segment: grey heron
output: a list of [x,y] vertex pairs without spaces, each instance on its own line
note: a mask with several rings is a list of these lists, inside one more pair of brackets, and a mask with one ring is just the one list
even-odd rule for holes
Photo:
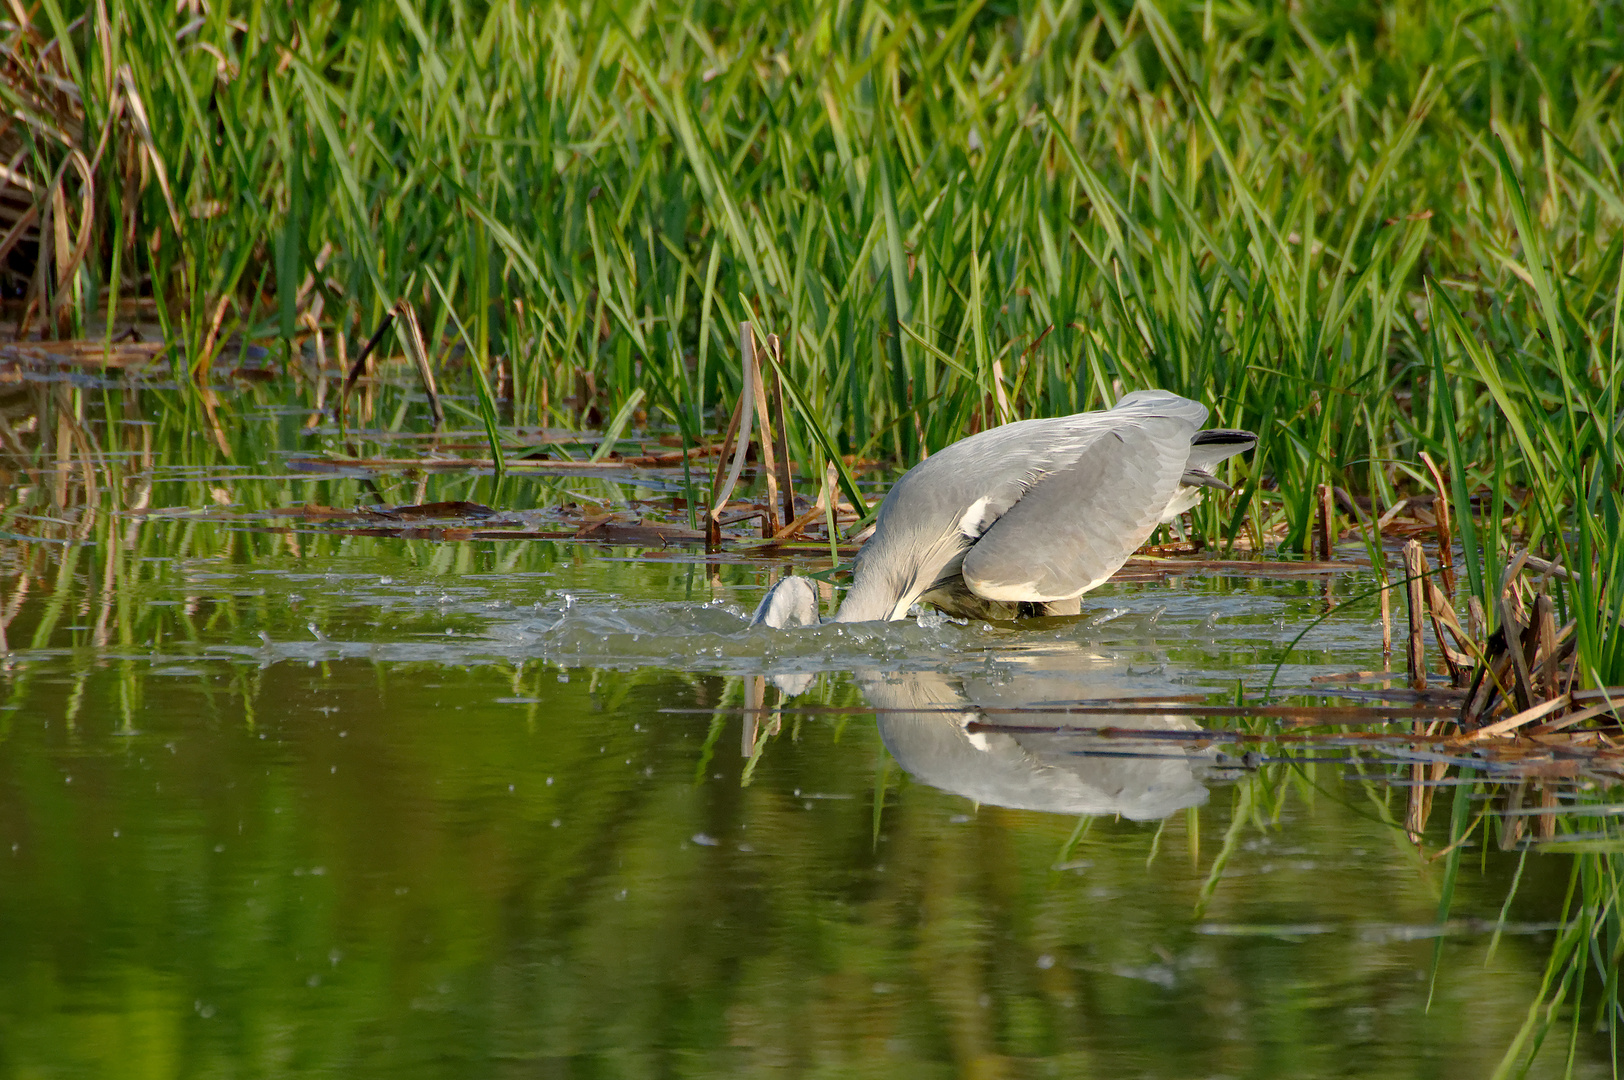
[[[854,581],[834,619],[840,623],[903,619],[917,601],[957,616],[1006,619],[1025,614],[1078,614],[1081,596],[1113,575],[1162,522],[1171,522],[1198,502],[1206,488],[1230,489],[1212,471],[1221,461],[1252,448],[1257,436],[1242,430],[1200,430],[1209,413],[1205,406],[1161,389],[1128,393],[1112,409],[1010,423],[973,435],[938,451],[905,473],[883,499],[873,534],[857,556]],[[773,586],[754,613],[752,622],[778,628],[818,624],[816,593],[807,579],[790,576]]]

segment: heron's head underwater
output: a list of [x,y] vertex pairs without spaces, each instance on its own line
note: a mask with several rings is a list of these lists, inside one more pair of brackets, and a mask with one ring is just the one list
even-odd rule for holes
[[[1200,429],[1208,416],[1206,407],[1164,390],[1129,393],[1111,410],[1006,424],[954,443],[907,471],[882,501],[873,536],[859,556],[852,585],[835,622],[902,620],[915,602],[926,602],[950,614],[976,618],[1011,618],[1019,614],[1076,614],[1080,596],[1108,580],[1163,522],[1174,521],[1210,488],[1230,490],[1213,472],[1219,463],[1256,445],[1253,432]],[[755,611],[752,622],[781,629],[819,623],[816,589],[804,579],[788,576],[772,588]]]

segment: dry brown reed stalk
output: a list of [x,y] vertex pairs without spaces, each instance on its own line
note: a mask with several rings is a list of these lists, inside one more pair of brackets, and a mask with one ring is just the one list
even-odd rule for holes
[[[1420,668],[1419,601],[1424,596],[1438,644],[1457,686],[1467,684],[1453,734],[1441,735],[1449,746],[1490,744],[1494,749],[1477,749],[1505,762],[1528,758],[1527,769],[1573,768],[1610,769],[1616,749],[1624,687],[1577,689],[1576,622],[1558,628],[1556,603],[1548,589],[1553,578],[1572,576],[1559,565],[1522,552],[1515,554],[1502,577],[1493,603],[1501,625],[1485,637],[1480,635],[1485,616],[1481,604],[1468,603],[1469,631],[1462,627],[1444,590],[1431,583],[1422,546],[1412,539],[1404,548],[1410,615],[1410,654],[1413,672]],[[1404,830],[1419,845],[1432,809],[1433,792],[1449,766],[1444,762],[1416,762],[1409,768],[1413,785],[1407,800]],[[1555,834],[1552,815],[1536,813],[1536,834],[1545,839]],[[1414,737],[1433,740],[1439,725],[1415,723]],[[1539,785],[1540,807],[1554,806],[1555,788]],[[1518,843],[1527,828],[1519,821],[1501,842]],[[1525,787],[1512,794],[1513,810],[1524,799]],[[1553,751],[1563,755],[1563,761],[1541,765]],[[1450,636],[1463,652],[1450,649]],[[1470,664],[1471,678],[1462,677]]]
[[[439,395],[426,340],[413,305],[407,299],[400,299],[386,311],[378,327],[359,352],[353,364],[349,365],[337,408],[338,417],[341,424],[347,415],[348,402],[359,381],[369,370],[369,362],[388,331],[399,322],[398,329],[404,350],[416,370],[428,401],[435,428],[441,428],[445,422],[445,411]],[[325,368],[325,355],[321,348],[320,332],[317,328],[318,354],[321,358],[321,366]],[[343,350],[343,336],[341,332],[337,338],[341,354]],[[318,389],[318,411],[322,392]]]
[[721,515],[743,470],[753,427],[756,404],[755,384],[759,379],[759,367],[756,357],[754,332],[749,322],[743,322],[740,334],[742,373],[741,393],[729,421],[711,488],[712,495],[706,517],[707,550],[714,552],[721,544]]
[[221,329],[232,298],[228,295],[221,295],[214,308],[205,337],[196,357],[192,358],[191,368],[193,379],[200,383],[205,383],[221,338]]
[[[1560,566],[1522,552],[1515,557],[1502,578],[1496,605],[1501,625],[1476,649],[1477,663],[1458,717],[1460,742],[1477,742],[1502,737],[1537,738],[1568,731],[1567,738],[1578,739],[1587,733],[1572,730],[1588,721],[1604,718],[1619,722],[1620,688],[1574,689],[1578,679],[1575,623],[1557,627],[1555,602],[1548,591],[1550,580],[1567,574]],[[1528,581],[1528,569],[1543,571],[1537,581]]]
[[1406,598],[1408,618],[1407,651],[1407,669],[1412,690],[1423,691],[1427,688],[1426,665],[1423,635],[1422,596],[1422,585],[1425,572],[1425,556],[1418,542],[1411,540],[1404,543],[1403,558],[1406,580]]
[[1316,558],[1329,562],[1333,557],[1335,530],[1334,523],[1334,495],[1330,485],[1321,483],[1317,488],[1317,512],[1315,538],[1315,546]]
[[[341,390],[338,408],[338,418],[342,422],[346,415],[348,402],[352,392],[358,381],[367,370],[370,357],[394,322],[396,315],[396,309],[392,307],[384,315],[377,329],[362,348],[353,365],[349,367]],[[325,368],[325,355],[320,346],[320,331],[317,327],[318,341],[318,355]],[[342,339],[342,331],[338,337]]]
[[1382,633],[1382,653],[1384,670],[1391,668],[1392,650],[1392,631],[1391,622],[1390,583],[1387,569],[1383,566],[1378,571],[1381,583],[1380,598],[1380,609]]
[[404,346],[418,373],[428,400],[435,428],[441,428],[445,422],[445,413],[439,397],[426,343],[414,307],[408,300],[402,299],[393,307],[397,314],[404,319],[405,331],[402,336]]
[[[120,193],[116,201],[124,229],[101,244],[129,251],[137,242],[141,197],[150,182],[157,180],[172,228],[180,234],[182,221],[162,156],[157,149],[148,112],[128,64],[114,66],[115,31],[106,6],[101,3],[72,25],[82,25],[101,55],[103,83],[80,86],[76,66],[49,18],[51,11],[14,2],[0,47],[0,79],[8,106],[0,125],[0,221],[0,273],[16,251],[33,249],[33,265],[24,270],[11,260],[9,270],[29,283],[15,329],[16,339],[23,339],[41,314],[44,336],[71,337],[83,332],[76,319],[86,298],[79,271],[97,245],[97,189]],[[87,99],[93,99],[102,122],[98,132],[87,131]]]
[[1456,579],[1454,569],[1448,488],[1441,470],[1427,452],[1423,451],[1420,456],[1422,462],[1432,476],[1437,496],[1433,503],[1439,551],[1439,561],[1444,593],[1452,603],[1456,592]]
[[[777,334],[768,334],[764,345],[757,340],[752,323],[742,322],[740,334],[742,377],[741,391],[721,445],[706,522],[707,551],[717,551],[721,542],[722,511],[730,502],[747,460],[752,433],[759,426],[760,457],[766,492],[765,503],[742,517],[730,519],[729,524],[759,515],[762,539],[779,542],[796,534],[810,522],[822,505],[797,518],[796,514],[781,374],[783,358],[782,343]],[[771,363],[770,385],[761,360],[763,347]]]
[[[759,423],[759,437],[762,469],[766,488],[766,504],[761,517],[761,534],[764,539],[772,539],[780,528],[779,479],[777,466],[776,443],[766,385],[756,351],[752,347],[751,360],[755,366],[752,390]],[[768,349],[775,339],[775,335],[768,335]]]
[[[311,415],[305,420],[304,429],[308,431],[317,427],[323,418],[328,388],[327,361],[324,332],[317,320],[307,311],[302,318],[303,323],[313,338],[316,358],[315,385],[315,395]],[[338,339],[341,343],[343,339],[342,333]],[[346,394],[349,383],[346,379]]]
[[783,345],[778,335],[768,334],[768,348],[772,363],[772,373],[770,403],[778,470],[778,487],[782,505],[781,520],[787,524],[795,519],[795,498],[788,442],[788,430],[785,411],[782,378],[784,367]]

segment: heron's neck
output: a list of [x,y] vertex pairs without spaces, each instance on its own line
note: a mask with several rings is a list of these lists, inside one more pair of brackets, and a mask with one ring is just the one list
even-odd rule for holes
[[833,621],[838,622],[862,622],[887,620],[891,618],[901,598],[895,588],[878,575],[860,575],[846,594]]

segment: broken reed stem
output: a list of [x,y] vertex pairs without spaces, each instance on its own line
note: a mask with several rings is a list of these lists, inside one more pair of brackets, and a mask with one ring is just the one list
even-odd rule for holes
[[[1554,601],[1548,591],[1550,570],[1531,587],[1532,605],[1523,604],[1524,569],[1538,564],[1524,552],[1515,557],[1500,580],[1500,594],[1493,602],[1500,626],[1478,648],[1471,646],[1478,662],[1459,716],[1460,729],[1478,738],[1512,733],[1542,735],[1568,728],[1603,713],[1617,714],[1610,703],[1591,710],[1588,693],[1573,689],[1577,677],[1575,623],[1557,628]],[[1477,632],[1485,619],[1482,606],[1469,601],[1469,620]]]
[[[324,414],[329,379],[326,372],[327,360],[324,333],[315,319],[307,311],[302,317],[304,325],[312,332],[316,357],[315,384],[313,411],[304,424],[304,430],[314,429],[320,422]],[[294,371],[299,371],[303,365],[292,365]],[[342,334],[338,339],[342,342]]]
[[834,461],[825,461],[824,483],[820,488],[819,498],[823,505],[832,570],[840,565],[837,526],[837,505],[840,497],[838,472]]
[[773,363],[771,386],[771,400],[779,475],[778,480],[779,490],[782,501],[782,521],[791,522],[796,519],[794,490],[787,435],[788,428],[785,415],[782,375],[784,360],[781,339],[775,334],[769,334],[768,339],[769,354]]
[[1317,489],[1317,503],[1318,509],[1315,539],[1315,557],[1324,561],[1330,561],[1333,556],[1333,524],[1334,506],[1333,493],[1330,485],[1321,483]]
[[1430,455],[1423,451],[1420,455],[1421,461],[1431,474],[1437,495],[1433,507],[1436,525],[1442,585],[1446,597],[1452,602],[1456,593],[1456,581],[1453,561],[1451,524],[1447,488],[1443,474]]
[[1418,691],[1427,689],[1423,635],[1422,586],[1425,573],[1425,557],[1419,542],[1411,539],[1404,544],[1403,557],[1406,579],[1406,595],[1408,619],[1407,664],[1411,688]]
[[772,366],[770,383],[761,361],[760,346],[750,321],[740,323],[742,378],[741,392],[723,440],[711,488],[712,496],[706,515],[706,550],[715,551],[721,544],[720,515],[733,494],[746,462],[753,429],[759,420],[762,470],[766,486],[765,507],[761,514],[761,534],[764,539],[780,540],[798,532],[812,517],[796,518],[781,376],[782,344],[776,333],[767,335],[765,346]]
[[403,299],[396,304],[397,313],[403,317],[405,324],[404,343],[409,356],[417,370],[427,397],[436,430],[444,426],[445,414],[437,390],[426,342],[413,306],[409,301]]
[[[338,417],[341,427],[346,416],[348,400],[357,382],[365,371],[368,360],[394,322],[396,315],[396,306],[392,306],[384,315],[377,329],[361,350],[347,374],[342,387],[338,409]],[[340,339],[342,339],[342,327],[340,327]],[[324,354],[321,362],[325,364]]]
[[1381,585],[1380,598],[1380,608],[1382,632],[1382,653],[1384,670],[1391,668],[1392,642],[1390,591],[1389,574],[1384,566],[1379,571]]
[[813,521],[824,514],[825,510],[821,500],[777,531],[771,539],[775,541],[785,540],[793,537],[800,532]]
[[1526,711],[1534,705],[1530,668],[1527,656],[1528,628],[1523,622],[1510,595],[1504,595],[1500,600],[1502,630],[1505,636],[1506,648],[1512,663],[1513,682],[1512,689],[1518,711]]
[[[767,390],[753,340],[748,363],[754,364],[753,391],[756,411],[759,417],[759,437],[761,448],[761,463],[765,478],[766,493],[765,506],[761,521],[761,534],[763,538],[772,538],[780,529],[779,482],[775,450],[777,441],[771,422],[772,416],[769,406]],[[753,339],[753,330],[749,333]]]
[[[1537,685],[1534,677],[1535,673],[1542,670],[1540,663],[1540,647],[1544,641],[1554,642],[1556,634],[1554,615],[1554,604],[1549,595],[1542,591],[1536,597],[1528,625],[1524,632],[1523,641],[1524,665],[1529,674],[1528,688],[1530,704],[1556,696],[1549,693],[1549,686],[1541,681]],[[1542,623],[1547,625],[1548,629],[1542,628]]]
[[738,401],[729,423],[712,486],[711,505],[706,514],[707,550],[714,551],[720,546],[721,539],[719,515],[729,499],[743,469],[753,427],[756,394],[755,385],[759,378],[759,368],[756,362],[754,333],[751,324],[747,321],[742,323],[740,331],[743,383]]
[[[1474,646],[1468,639],[1460,625],[1448,598],[1442,590],[1429,579],[1425,582],[1425,593],[1428,603],[1428,610],[1438,646],[1450,676],[1452,686],[1457,687],[1463,686],[1467,678],[1465,666],[1472,661],[1471,651]],[[1460,648],[1467,651],[1463,653],[1453,649],[1445,635],[1446,626]]]

